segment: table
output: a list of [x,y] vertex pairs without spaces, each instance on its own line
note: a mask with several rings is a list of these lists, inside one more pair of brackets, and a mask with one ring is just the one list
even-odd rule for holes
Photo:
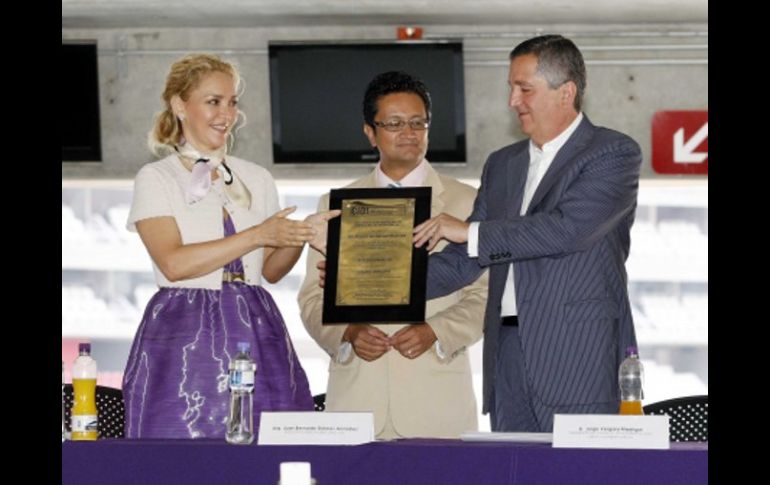
[[550,444],[532,443],[467,442],[457,440],[411,439],[352,446],[240,446],[212,440],[129,440],[107,439],[94,442],[62,442],[62,484],[106,483],[111,484],[257,484],[276,485],[279,477],[279,463],[286,461],[308,461],[318,485],[377,484],[537,484],[580,484],[662,485],[707,483],[708,465],[708,443],[673,443],[670,450],[612,450],[552,448]]

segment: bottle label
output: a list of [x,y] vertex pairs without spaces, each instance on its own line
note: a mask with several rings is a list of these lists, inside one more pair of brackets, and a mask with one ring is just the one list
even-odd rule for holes
[[253,387],[255,378],[255,376],[254,372],[244,372],[242,373],[241,374],[241,382],[243,386],[248,386]]
[[72,432],[96,432],[98,428],[98,423],[96,415],[73,415],[71,421],[71,428]]
[[244,372],[236,370],[230,371],[230,390],[239,390],[251,392],[253,390],[255,377],[254,372]]

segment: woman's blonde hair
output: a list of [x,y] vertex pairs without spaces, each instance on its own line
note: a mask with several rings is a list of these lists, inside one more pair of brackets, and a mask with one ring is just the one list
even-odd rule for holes
[[[229,75],[233,78],[236,88],[236,92],[240,92],[240,76],[235,66],[215,55],[207,54],[189,54],[173,63],[166,78],[165,88],[161,97],[164,109],[155,115],[153,127],[148,136],[148,143],[151,151],[158,156],[163,156],[174,151],[174,146],[179,144],[182,138],[181,122],[175,115],[171,106],[171,100],[177,94],[183,101],[187,101],[191,92],[198,87],[205,76],[213,72],[221,72]],[[237,120],[233,129],[240,128],[239,123],[246,118],[239,108]]]

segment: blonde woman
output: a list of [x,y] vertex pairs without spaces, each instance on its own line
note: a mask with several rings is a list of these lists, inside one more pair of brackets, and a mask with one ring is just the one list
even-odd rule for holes
[[122,384],[126,406],[126,438],[224,438],[228,408],[228,363],[236,355],[238,341],[249,342],[257,368],[254,393],[254,422],[257,429],[262,410],[313,410],[313,403],[307,379],[295,352],[278,308],[269,293],[259,285],[263,277],[272,284],[286,275],[297,261],[306,242],[323,252],[327,220],[338,212],[318,213],[301,222],[288,217],[296,208],[279,209],[276,186],[267,169],[227,154],[228,140],[240,116],[238,101],[239,75],[234,65],[213,55],[199,54],[185,56],[171,66],[162,97],[164,108],[156,118],[149,142],[155,153],[166,157],[142,167],[136,178],[128,228],[138,232],[151,257],[159,290],[148,304],[131,350]]

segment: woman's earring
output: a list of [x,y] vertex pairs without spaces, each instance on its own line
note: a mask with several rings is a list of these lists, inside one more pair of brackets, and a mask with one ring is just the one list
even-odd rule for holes
[[182,114],[178,115],[178,118],[180,122],[184,122],[185,118],[186,117]]

